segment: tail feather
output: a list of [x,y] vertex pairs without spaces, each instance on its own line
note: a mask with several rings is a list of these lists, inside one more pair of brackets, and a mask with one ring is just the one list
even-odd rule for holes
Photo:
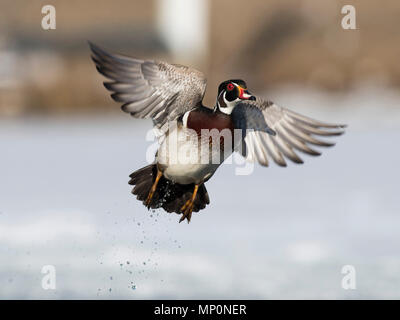
[[[185,185],[173,182],[162,176],[159,181],[151,202],[149,206],[152,209],[162,208],[168,212],[174,212],[181,214],[180,208],[191,198],[194,188],[194,184],[189,184]],[[138,170],[131,174],[129,184],[134,186],[132,193],[137,196],[137,199],[145,203],[148,195],[157,175],[157,168],[156,164],[152,164]],[[193,212],[197,212],[205,208],[210,202],[208,193],[204,184],[199,186],[197,195],[194,204]]]

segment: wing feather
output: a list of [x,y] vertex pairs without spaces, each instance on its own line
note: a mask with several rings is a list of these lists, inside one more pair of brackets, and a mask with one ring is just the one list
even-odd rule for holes
[[314,156],[318,156],[322,153],[310,147],[310,145],[314,145],[320,147],[332,147],[335,143],[322,140],[318,136],[330,137],[331,136],[338,136],[344,133],[345,125],[322,122],[300,114],[279,106],[271,102],[257,98],[257,100],[247,102],[247,104],[258,107],[260,109],[267,125],[276,132],[275,137],[265,132],[250,132],[246,134],[245,140],[245,149],[248,154],[242,154],[250,161],[257,161],[263,165],[268,165],[268,157],[280,166],[287,166],[286,159],[288,159],[295,163],[301,164],[303,161],[296,151],[299,151]]
[[185,113],[201,104],[206,88],[206,80],[203,74],[197,70],[185,66],[170,64],[161,61],[143,60],[117,54],[112,54],[89,42],[92,53],[92,58],[99,73],[112,81],[105,81],[104,85],[106,89],[112,92],[111,97],[117,102],[122,103],[122,110],[129,113],[133,116],[139,118],[152,118],[155,125],[159,128],[164,128],[166,123],[174,120]]

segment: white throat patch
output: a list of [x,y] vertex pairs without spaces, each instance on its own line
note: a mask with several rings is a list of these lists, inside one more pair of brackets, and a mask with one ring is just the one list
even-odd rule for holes
[[223,97],[224,103],[225,103],[227,107],[223,107],[219,106],[219,110],[223,113],[229,115],[231,114],[233,110],[236,105],[236,103],[240,101],[240,99],[238,98],[233,101],[227,101],[225,97],[226,92],[224,92]]

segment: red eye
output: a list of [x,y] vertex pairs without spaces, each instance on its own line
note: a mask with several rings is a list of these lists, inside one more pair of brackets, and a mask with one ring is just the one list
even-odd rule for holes
[[234,85],[231,83],[230,82],[227,86],[227,89],[228,91],[232,91],[234,89]]

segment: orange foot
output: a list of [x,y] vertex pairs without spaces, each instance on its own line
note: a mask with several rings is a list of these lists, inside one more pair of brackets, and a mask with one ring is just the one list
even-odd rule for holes
[[150,208],[151,201],[156,190],[158,182],[162,175],[162,172],[157,169],[157,175],[155,181],[152,186],[145,202],[145,206],[148,208]]
[[179,221],[179,223],[186,219],[187,219],[188,223],[189,223],[191,219],[192,213],[194,206],[194,201],[195,201],[199,185],[195,185],[193,193],[191,198],[188,200],[186,202],[181,208],[180,210],[182,213],[183,214]]

